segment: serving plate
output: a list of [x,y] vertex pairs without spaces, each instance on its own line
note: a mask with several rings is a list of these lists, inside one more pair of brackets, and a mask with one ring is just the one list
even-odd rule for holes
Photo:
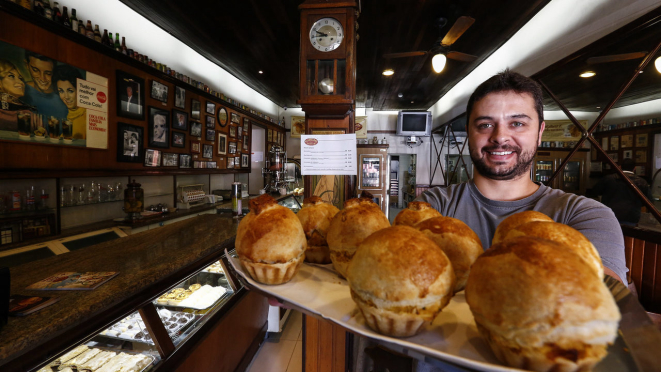
[[[434,364],[457,366],[458,371],[472,370],[485,371],[521,371],[502,365],[497,359],[478,331],[463,292],[456,294],[445,309],[436,318],[430,327],[411,337],[405,338],[395,338],[381,335],[371,330],[366,324],[362,315],[351,298],[348,283],[333,270],[331,265],[316,265],[302,264],[299,271],[290,282],[279,285],[265,285],[254,281],[245,270],[238,259],[227,254],[232,266],[246,286],[250,289],[283,300],[285,305],[312,316],[330,321],[358,334],[374,340],[394,350]],[[658,344],[654,340],[661,340],[661,336],[639,305],[639,310],[631,300],[633,296],[622,284],[613,279],[607,283],[617,302],[623,317],[618,338],[610,348],[608,356],[593,369],[594,372],[618,372],[651,371],[643,366],[661,366],[661,353],[658,353]],[[636,334],[646,334],[647,345],[634,341],[628,336],[633,328]]]

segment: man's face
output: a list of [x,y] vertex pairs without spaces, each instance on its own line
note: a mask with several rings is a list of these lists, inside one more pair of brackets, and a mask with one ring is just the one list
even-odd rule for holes
[[155,115],[154,120],[154,134],[155,138],[159,138],[159,139],[164,135],[165,127],[165,119],[166,118],[161,115]]
[[43,93],[50,93],[51,89],[52,76],[53,72],[53,62],[40,60],[30,56],[26,62],[28,69],[34,83],[36,89],[37,89]]
[[127,90],[127,94],[130,98],[132,95],[132,88],[129,86],[128,85],[126,89]]
[[530,169],[532,163],[544,129],[544,122],[540,125],[532,96],[526,93],[522,94],[510,91],[489,94],[474,104],[468,123],[468,143],[471,158],[479,174],[487,178],[498,180],[510,180],[524,176]]

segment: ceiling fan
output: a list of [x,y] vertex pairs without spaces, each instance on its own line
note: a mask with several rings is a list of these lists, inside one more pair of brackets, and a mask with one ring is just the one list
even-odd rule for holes
[[[396,58],[420,56],[429,54],[433,54],[432,62],[432,66],[435,72],[439,73],[443,70],[447,58],[467,62],[471,62],[477,59],[477,56],[450,50],[450,48],[466,31],[476,20],[467,16],[460,16],[444,37],[439,37],[430,50],[424,51],[419,51],[396,53],[392,53],[384,54],[383,57],[387,59]],[[440,31],[447,23],[447,19],[443,18],[438,18],[438,25]]]

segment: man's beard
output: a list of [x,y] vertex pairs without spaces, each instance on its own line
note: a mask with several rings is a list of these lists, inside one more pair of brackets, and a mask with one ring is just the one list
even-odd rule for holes
[[533,163],[536,152],[536,148],[524,153],[519,146],[504,146],[502,147],[496,146],[481,148],[480,151],[490,152],[511,151],[517,153],[517,161],[512,167],[505,169],[497,170],[488,166],[484,158],[479,156],[481,153],[476,154],[473,150],[469,148],[471,158],[478,172],[484,177],[496,180],[510,180],[518,177],[525,173],[529,172],[531,164]]

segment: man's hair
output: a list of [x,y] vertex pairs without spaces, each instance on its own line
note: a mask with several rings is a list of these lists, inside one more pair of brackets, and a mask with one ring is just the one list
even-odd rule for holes
[[56,86],[58,81],[68,81],[75,89],[77,85],[77,79],[80,78],[82,79],[82,74],[76,69],[68,65],[58,65],[54,70],[52,81]]
[[36,59],[41,60],[47,62],[51,62],[55,67],[55,60],[51,58],[45,56],[28,50],[25,50],[25,61],[29,63],[29,58],[32,57]]
[[543,113],[543,95],[542,90],[539,84],[533,80],[523,75],[508,69],[505,70],[493,76],[479,85],[470,97],[467,106],[466,115],[468,128],[471,113],[475,103],[491,93],[511,91],[515,92],[519,94],[527,93],[531,95],[535,103],[535,108],[537,112],[540,126],[544,120]]
[[634,160],[630,158],[624,158],[620,163],[622,170],[627,171],[633,171],[636,165]]

